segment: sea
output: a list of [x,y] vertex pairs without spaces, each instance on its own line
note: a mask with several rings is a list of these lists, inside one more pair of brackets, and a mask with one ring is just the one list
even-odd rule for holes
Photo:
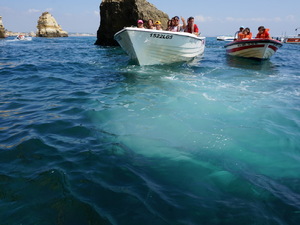
[[191,62],[168,65],[136,66],[120,47],[103,47],[94,45],[97,37],[70,37],[66,38],[34,38],[30,41],[18,41],[13,38],[0,39],[0,225],[241,225],[300,225],[300,45],[284,44],[270,60],[260,61],[226,56],[224,46],[225,42],[217,41],[215,37],[207,37],[205,53]]

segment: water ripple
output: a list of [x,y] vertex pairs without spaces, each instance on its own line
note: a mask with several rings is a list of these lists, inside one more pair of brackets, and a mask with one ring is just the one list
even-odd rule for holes
[[270,61],[257,61],[227,57],[222,42],[218,42],[213,38],[207,38],[207,47],[204,55],[190,63],[141,67],[132,64],[120,47],[104,47],[94,46],[94,37],[71,37],[50,39],[36,38],[27,43],[0,39],[0,172],[0,224],[118,224],[122,225],[149,224],[296,224],[300,219],[299,215],[300,166],[299,73],[298,68],[299,46],[285,44]]

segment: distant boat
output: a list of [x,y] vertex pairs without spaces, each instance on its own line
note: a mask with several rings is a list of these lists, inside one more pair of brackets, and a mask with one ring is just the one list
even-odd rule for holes
[[22,41],[31,41],[32,39],[32,37],[27,37],[23,35],[19,35],[14,39]]
[[[286,37],[284,40],[285,43],[298,44],[300,44],[300,34],[297,35],[293,37]],[[300,27],[299,27],[295,29],[296,33],[299,28],[300,30]]]
[[249,58],[264,59],[268,59],[275,54],[278,49],[282,46],[282,43],[276,40],[272,39],[243,39],[245,40],[234,41],[225,45],[226,51],[228,55]]
[[234,39],[234,37],[232,36],[227,35],[229,36],[218,36],[217,39],[219,41],[233,41]]
[[130,57],[134,61],[139,65],[144,65],[167,64],[179,62],[187,62],[204,53],[205,45],[205,37],[197,37],[196,35],[184,32],[174,32],[158,30],[143,29],[130,27],[127,27],[118,32],[114,36],[115,40],[119,43],[122,48]]
[[285,38],[285,42],[284,40],[285,43],[300,44],[300,36],[298,37],[289,37]]

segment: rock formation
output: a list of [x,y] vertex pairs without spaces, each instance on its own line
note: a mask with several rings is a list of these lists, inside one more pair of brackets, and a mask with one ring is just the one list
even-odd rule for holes
[[101,45],[108,46],[117,45],[117,42],[113,38],[114,34],[119,31],[125,27],[136,26],[137,24],[137,20],[141,19],[146,22],[150,19],[157,20],[161,21],[163,28],[167,28],[167,22],[169,18],[167,14],[157,9],[154,5],[150,3],[145,0],[103,0],[100,6],[100,26],[97,32],[97,38],[96,45]]
[[44,12],[39,18],[37,27],[37,31],[36,36],[39,37],[68,37],[68,33],[67,32],[62,30],[62,28],[58,24],[53,16],[48,12]]
[[2,22],[2,16],[0,16],[0,38],[5,38],[5,30],[4,26]]

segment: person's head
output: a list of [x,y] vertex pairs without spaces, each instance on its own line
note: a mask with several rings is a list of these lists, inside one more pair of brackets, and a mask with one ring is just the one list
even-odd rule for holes
[[139,27],[143,27],[143,20],[138,20],[137,23],[138,28]]
[[171,20],[171,26],[174,26],[175,24],[175,20],[174,16]]
[[190,24],[193,24],[194,22],[194,17],[189,17],[187,22]]
[[261,33],[265,31],[265,27],[263,26],[259,26],[258,28],[258,32],[260,32]]
[[242,31],[244,30],[244,26],[240,26],[239,30]]
[[161,29],[161,22],[160,21],[156,21],[155,24],[155,26],[157,30]]
[[151,26],[153,26],[153,20],[151,19],[148,20],[148,25]]
[[176,16],[174,17],[173,18],[174,24],[175,26],[179,25],[179,18],[180,17]]
[[243,32],[247,34],[251,33],[250,32],[250,28],[246,27],[248,28],[245,28]]

